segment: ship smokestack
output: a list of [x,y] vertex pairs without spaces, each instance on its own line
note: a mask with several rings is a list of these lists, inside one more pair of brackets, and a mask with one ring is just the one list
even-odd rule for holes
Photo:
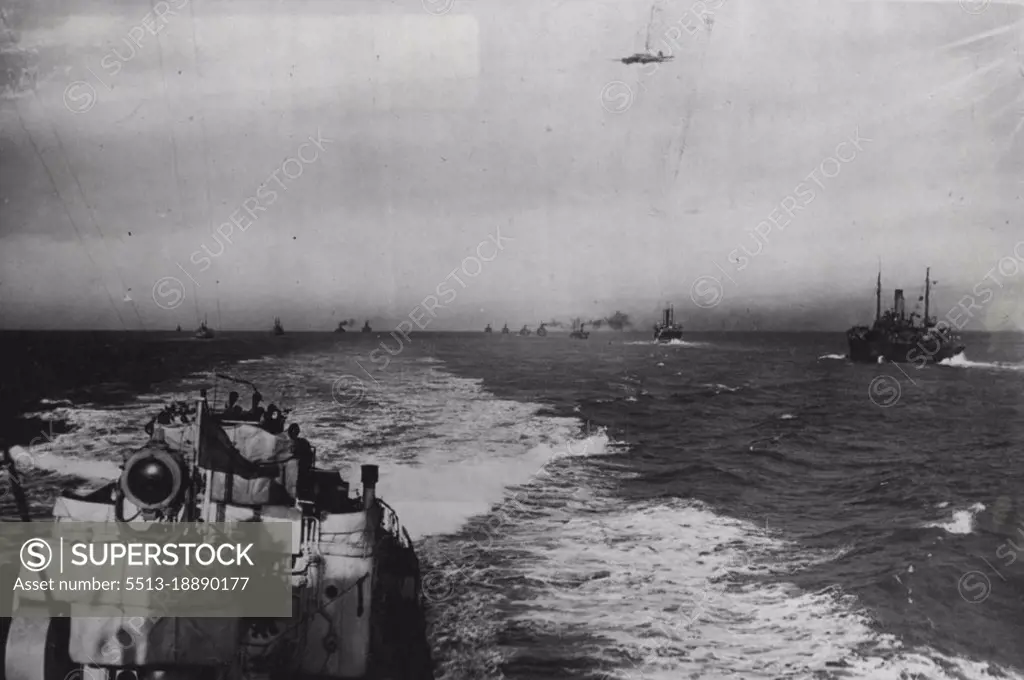
[[671,315],[671,308],[666,308],[663,312],[663,325],[667,327],[670,323]]
[[375,500],[375,488],[378,481],[379,473],[379,468],[375,465],[363,465],[361,468],[361,478],[363,489],[363,501],[364,509],[369,509],[373,504]]
[[876,315],[875,320],[878,321],[881,319],[881,293],[882,289],[881,286],[881,267],[879,261],[879,269],[877,281],[876,286]]
[[904,293],[902,289],[895,289],[894,294],[894,305],[893,310],[896,317],[902,319],[905,317]]

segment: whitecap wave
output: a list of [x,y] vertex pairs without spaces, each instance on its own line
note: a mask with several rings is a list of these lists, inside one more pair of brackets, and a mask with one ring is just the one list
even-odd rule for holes
[[743,387],[730,387],[730,386],[718,383],[713,384],[709,383],[702,383],[701,386],[715,391],[716,393],[727,392],[734,392],[739,391]]
[[974,529],[977,515],[986,509],[985,505],[981,503],[976,503],[966,509],[955,510],[949,520],[943,521],[939,521],[925,524],[925,527],[932,528],[940,528],[952,534],[958,534],[962,535],[971,533]]
[[963,352],[949,359],[942,360],[938,365],[960,368],[977,368],[993,370],[1015,371],[1017,372],[1024,371],[1024,363],[996,362],[978,362],[969,360]]

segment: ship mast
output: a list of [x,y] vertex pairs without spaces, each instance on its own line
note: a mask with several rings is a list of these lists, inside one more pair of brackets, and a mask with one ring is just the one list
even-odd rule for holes
[[878,276],[876,286],[876,321],[880,320],[881,316],[881,269],[879,264]]
[[924,325],[926,329],[929,324],[929,314],[930,292],[930,267],[926,269],[926,280],[924,318]]

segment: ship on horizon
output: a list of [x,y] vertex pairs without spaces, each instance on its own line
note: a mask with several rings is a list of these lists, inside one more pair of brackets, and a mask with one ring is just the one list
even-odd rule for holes
[[850,361],[876,363],[884,360],[899,363],[937,363],[960,354],[966,349],[960,338],[951,331],[948,324],[941,328],[930,314],[930,267],[926,271],[925,291],[924,298],[924,316],[916,312],[906,313],[903,289],[895,289],[892,309],[881,312],[881,270],[879,270],[876,286],[876,317],[872,326],[860,325],[847,330]]
[[207,321],[205,316],[199,327],[196,331],[194,335],[195,339],[211,339],[215,336],[213,330],[208,327]]
[[546,323],[541,323],[538,328],[536,332],[537,336],[543,337],[547,335]]
[[285,332],[283,326],[279,317],[275,317],[273,329],[273,335],[283,335]]
[[362,333],[368,333],[372,332],[372,329],[370,325],[368,320],[366,320],[361,330]]
[[501,331],[501,334],[509,334],[510,332],[506,322],[503,327]]
[[674,317],[674,306],[671,305],[664,309],[662,319],[660,323],[655,324],[654,329],[654,338],[656,342],[667,343],[676,340],[681,340],[683,331],[682,325],[675,322]]
[[570,333],[569,337],[573,339],[589,339],[590,332],[585,330],[585,323],[583,323],[581,319],[577,318],[572,320],[572,330]]
[[531,335],[532,331],[526,326],[528,325],[524,325],[518,333],[519,336],[527,336]]
[[494,332],[490,323],[489,322],[484,330],[484,333],[490,334]]

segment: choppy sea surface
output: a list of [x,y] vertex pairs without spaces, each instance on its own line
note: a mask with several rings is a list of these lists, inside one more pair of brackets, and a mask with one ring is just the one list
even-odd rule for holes
[[[693,334],[671,345],[654,345],[646,333],[596,332],[588,340],[475,333],[422,333],[400,343],[389,334],[223,334],[207,342],[172,334],[88,333],[1,333],[3,436],[27,474],[32,510],[43,517],[56,490],[114,477],[124,454],[145,443],[144,425],[165,400],[195,398],[200,387],[215,389],[218,403],[239,386],[213,376],[218,371],[254,382],[268,399],[286,407],[317,450],[318,465],[340,467],[358,485],[358,464],[381,465],[380,494],[397,509],[423,560],[437,678],[652,678],[1024,678],[1024,335],[967,334],[967,354],[941,366],[853,365],[845,359],[844,334]],[[0,473],[0,517],[15,516],[5,479]]]

